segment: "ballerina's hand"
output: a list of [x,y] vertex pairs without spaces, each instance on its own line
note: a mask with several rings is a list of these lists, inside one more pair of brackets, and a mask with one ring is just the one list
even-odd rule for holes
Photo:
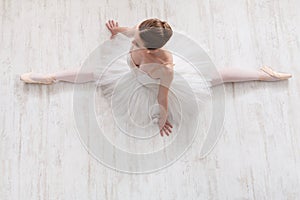
[[106,24],[107,28],[108,28],[112,35],[111,35],[110,39],[112,39],[114,35],[116,35],[118,32],[118,26],[119,28],[118,22],[116,22],[113,20],[109,20]]
[[168,137],[169,135],[172,131],[171,128],[173,128],[173,127],[169,121],[168,120],[164,121],[163,118],[160,118],[159,121],[159,128],[161,136],[163,136],[164,132]]

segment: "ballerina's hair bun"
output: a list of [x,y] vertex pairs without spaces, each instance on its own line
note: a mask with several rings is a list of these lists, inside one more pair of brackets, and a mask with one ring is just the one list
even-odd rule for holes
[[148,19],[142,22],[139,26],[139,35],[142,40],[143,40],[145,47],[149,50],[154,50],[163,47],[166,43],[171,37],[173,33],[171,26],[165,21],[162,21],[156,18],[151,18],[153,19]]

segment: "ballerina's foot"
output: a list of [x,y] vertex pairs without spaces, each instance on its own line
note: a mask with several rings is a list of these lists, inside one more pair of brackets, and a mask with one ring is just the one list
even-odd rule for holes
[[56,79],[53,77],[49,75],[46,75],[38,73],[28,72],[30,73],[25,73],[20,76],[20,80],[24,81],[26,83],[42,84],[46,84],[48,85],[53,83],[56,82]]
[[260,68],[264,74],[258,78],[260,79],[258,80],[265,81],[277,81],[284,80],[288,79],[292,77],[292,75],[288,73],[283,73],[274,71],[274,70],[269,67],[265,66],[264,66]]

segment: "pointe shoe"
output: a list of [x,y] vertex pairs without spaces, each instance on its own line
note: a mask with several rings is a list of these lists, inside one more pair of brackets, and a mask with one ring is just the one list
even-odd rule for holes
[[39,78],[40,79],[39,81],[35,80],[33,80],[32,76],[37,75],[37,74],[32,73],[34,72],[28,72],[30,73],[25,73],[20,76],[20,80],[24,81],[26,83],[42,84],[47,84],[47,85],[51,84],[55,82],[55,79],[53,77]]
[[270,68],[271,67],[264,66],[259,69],[266,73],[274,79],[272,80],[271,80],[265,77],[261,77],[258,79],[265,81],[269,81],[284,80],[288,79],[292,77],[292,75],[287,73],[283,73],[277,72]]

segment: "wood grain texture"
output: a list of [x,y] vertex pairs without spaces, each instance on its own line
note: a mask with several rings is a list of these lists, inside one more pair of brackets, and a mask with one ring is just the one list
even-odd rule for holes
[[[52,199],[152,199],[287,199],[291,200],[300,199],[300,115],[299,72],[300,58],[300,16],[299,12],[300,2],[296,0],[283,1],[275,0],[237,0],[215,1],[145,0],[100,0],[73,0],[46,1],[32,0],[0,0],[0,161],[0,199]],[[199,159],[199,151],[196,141],[188,152],[173,165],[156,173],[144,175],[133,175],[116,172],[103,166],[90,156],[81,144],[77,135],[72,113],[72,100],[73,84],[61,83],[50,86],[26,85],[19,81],[19,75],[27,71],[44,72],[51,72],[79,66],[91,51],[110,36],[104,24],[109,19],[115,19],[123,26],[132,26],[149,17],[157,17],[167,21],[175,28],[186,32],[205,48],[217,67],[230,66],[249,68],[256,68],[266,64],[280,71],[292,72],[293,76],[289,81],[272,83],[262,82],[254,82],[226,84],[226,118],[224,124],[224,132],[214,150],[204,159]]]

